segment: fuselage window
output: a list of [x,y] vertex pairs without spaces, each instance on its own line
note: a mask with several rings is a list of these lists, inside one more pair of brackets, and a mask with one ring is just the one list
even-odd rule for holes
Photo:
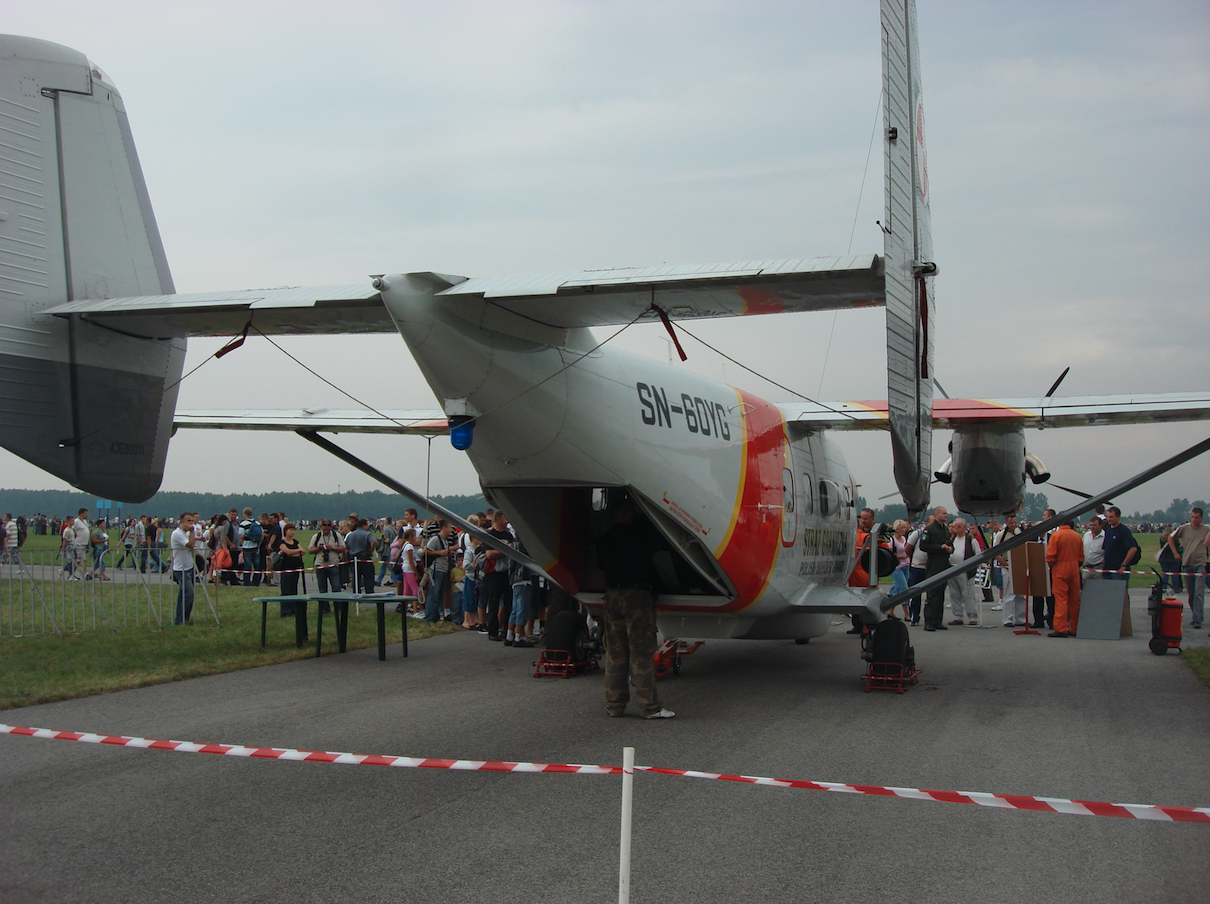
[[814,491],[812,481],[809,474],[803,472],[803,478],[802,485],[804,489],[803,510],[805,514],[812,514],[814,509],[813,493]]
[[827,481],[821,480],[819,483],[819,512],[821,516],[826,517],[830,514],[832,503],[828,489]]
[[788,468],[783,468],[783,500],[782,523],[782,539],[783,545],[790,546],[794,544],[797,534],[797,523],[794,480],[792,470]]

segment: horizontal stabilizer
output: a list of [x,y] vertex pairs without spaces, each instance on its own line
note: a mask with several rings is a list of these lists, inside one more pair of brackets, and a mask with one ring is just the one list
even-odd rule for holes
[[80,315],[81,319],[118,329],[125,333],[152,338],[189,337],[227,337],[240,333],[249,320],[264,334],[289,335],[395,332],[395,326],[382,303],[380,293],[368,283],[346,285],[300,287],[99,299],[77,300],[49,307],[43,313],[61,316]]
[[635,320],[657,320],[652,304],[658,305],[674,321],[760,314],[817,311],[882,305],[885,298],[881,258],[876,255],[599,270],[532,276],[469,279],[439,293],[439,298],[448,299],[455,313],[459,312],[458,298],[484,299],[529,319],[560,329],[627,324]]
[[329,409],[316,407],[307,409],[273,410],[177,410],[174,420],[174,428],[203,429],[229,429],[263,431],[290,431],[307,430],[329,433],[357,433],[406,434],[432,436],[448,433],[448,425],[445,414],[440,409],[408,410]]
[[[885,300],[881,257],[871,255],[583,271],[555,274],[471,279],[441,274],[410,274],[434,289],[434,297],[455,313],[479,323],[485,302],[535,322],[560,329],[614,325],[657,319],[656,304],[674,320],[881,306]],[[81,300],[55,305],[44,312],[62,317],[73,315],[141,337],[225,337],[240,333],[250,318],[256,330],[269,335],[337,334],[391,332],[397,330],[376,289],[368,283],[361,284]]]

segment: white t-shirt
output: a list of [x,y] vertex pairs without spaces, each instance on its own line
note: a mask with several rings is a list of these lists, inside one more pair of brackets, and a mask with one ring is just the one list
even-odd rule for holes
[[914,567],[927,567],[928,554],[920,549],[919,545],[923,531],[918,529],[911,532],[907,538],[907,544],[913,546],[913,551],[910,564]]
[[191,536],[179,527],[171,533],[170,542],[173,571],[181,571],[192,570],[195,564],[192,551],[186,546]]
[[73,543],[80,549],[87,547],[89,543],[90,527],[87,522],[82,519],[78,518],[73,522],[74,538]]
[[[405,541],[402,547],[400,555],[401,569],[402,573],[414,574],[414,569],[411,563],[414,558],[416,548],[412,543]],[[410,552],[411,558],[408,557]]]

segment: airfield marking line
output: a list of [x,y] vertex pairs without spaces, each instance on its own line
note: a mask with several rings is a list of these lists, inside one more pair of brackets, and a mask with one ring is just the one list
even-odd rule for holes
[[[634,770],[656,774],[767,786],[973,805],[1004,809],[1026,810],[1064,814],[1132,818],[1152,821],[1210,823],[1210,807],[1179,807],[1082,801],[1056,798],[993,794],[988,792],[931,790],[776,778],[635,765]],[[466,760],[372,755],[188,742],[62,731],[0,724],[0,734],[178,752],[215,754],[227,756],[349,765],[368,765],[465,771],[599,775],[624,775],[624,767],[583,764],[564,764]]]

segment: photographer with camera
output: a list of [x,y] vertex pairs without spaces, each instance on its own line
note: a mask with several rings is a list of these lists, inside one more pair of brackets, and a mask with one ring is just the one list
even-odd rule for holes
[[339,563],[346,550],[343,540],[339,533],[333,529],[333,522],[329,519],[321,519],[319,531],[312,538],[308,553],[314,556],[314,563],[318,590],[322,593],[330,592],[337,593],[342,592],[343,586],[340,577]]

